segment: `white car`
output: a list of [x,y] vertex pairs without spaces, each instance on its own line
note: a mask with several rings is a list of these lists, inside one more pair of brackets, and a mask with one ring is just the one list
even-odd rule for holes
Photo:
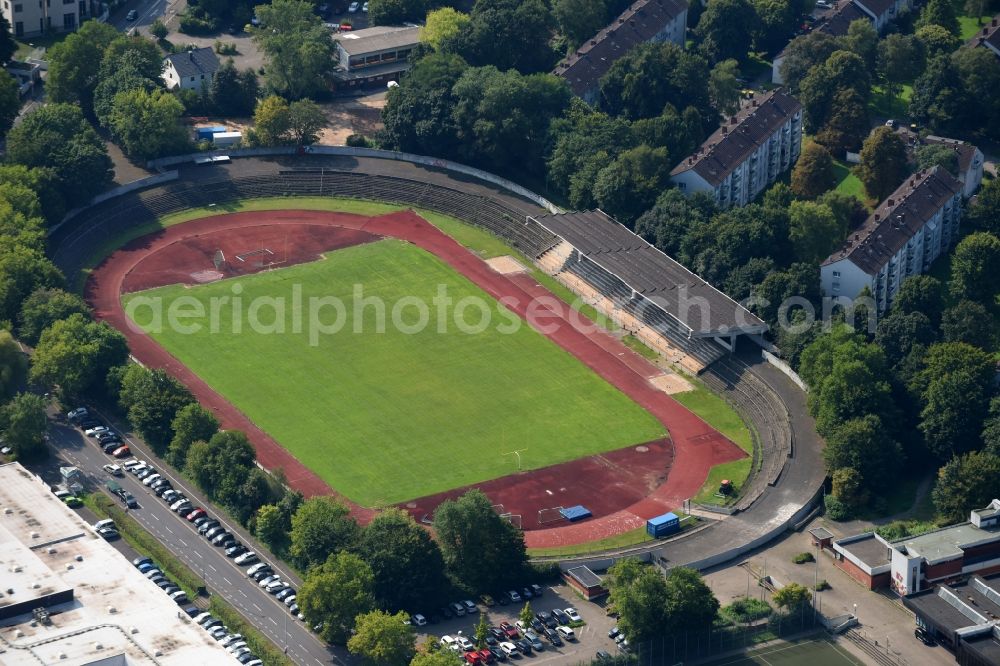
[[275,581],[279,581],[280,577],[277,575],[269,575],[259,581],[258,585],[262,588],[265,588]]
[[357,2],[353,2],[349,5],[348,9],[348,13],[355,13],[358,11],[359,7],[359,3]]
[[369,4],[367,1],[363,3],[361,11],[366,14],[369,10]]
[[109,428],[105,426],[101,425],[102,426],[96,426],[92,428],[85,430],[85,434],[90,437],[94,437],[99,434],[105,432],[110,432]]
[[92,527],[96,531],[109,527],[114,528],[116,523],[111,519],[105,519],[95,522]]
[[253,565],[249,567],[246,571],[247,577],[252,576],[258,571],[270,565],[265,563],[261,562]]
[[567,615],[571,621],[576,622],[582,621],[581,617],[575,608],[569,607],[570,608],[565,608],[563,612]]
[[506,641],[499,643],[499,647],[504,654],[509,657],[512,657],[518,654],[519,650],[515,644],[511,642]]
[[171,510],[176,512],[185,502],[189,502],[190,501],[186,498],[175,501],[172,505],[170,505]]
[[574,630],[566,626],[558,626],[556,630],[561,636],[564,640],[571,641],[575,641],[575,635]]
[[148,487],[154,482],[159,479],[162,478],[160,474],[151,474],[142,480],[143,485]]
[[426,617],[421,614],[414,614],[411,619],[414,625],[420,627],[424,626],[428,623]]
[[257,556],[253,551],[248,551],[234,558],[234,563],[238,565],[248,564],[249,563],[256,560]]
[[457,640],[449,635],[443,635],[439,641],[441,646],[454,651],[457,652],[460,650]]
[[243,639],[243,634],[231,634],[224,639],[220,642],[224,647],[228,647],[231,644],[239,641]]
[[88,410],[84,407],[80,407],[67,412],[67,419],[73,420],[85,417],[89,414]]
[[456,637],[456,641],[462,651],[467,652],[472,651],[474,648],[473,644],[464,636],[460,635]]
[[123,472],[122,467],[116,464],[106,464],[101,468],[105,471],[113,476],[122,476]]

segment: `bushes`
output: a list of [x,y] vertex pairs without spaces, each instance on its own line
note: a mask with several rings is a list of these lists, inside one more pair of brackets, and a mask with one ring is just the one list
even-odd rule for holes
[[831,495],[825,495],[824,501],[826,512],[826,516],[831,519],[837,521],[849,520],[853,517],[851,509],[842,501]]
[[793,556],[792,561],[796,564],[804,564],[810,562],[814,562],[815,560],[814,556],[809,552],[803,552]]
[[210,35],[218,32],[219,26],[216,20],[195,15],[190,10],[180,17],[179,30],[183,33],[191,35]]
[[747,624],[768,617],[772,614],[773,610],[767,601],[748,597],[737,599],[731,604],[722,608],[720,612],[723,617],[734,623],[741,624]]

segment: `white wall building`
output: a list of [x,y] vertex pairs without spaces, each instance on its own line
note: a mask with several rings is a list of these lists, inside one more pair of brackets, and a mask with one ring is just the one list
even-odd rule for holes
[[556,66],[552,73],[566,81],[574,93],[589,104],[596,103],[600,80],[617,60],[626,54],[634,47],[647,42],[671,42],[684,49],[686,35],[688,4],[687,0],[637,0],[610,24],[605,27]]
[[903,281],[908,277],[926,272],[933,261],[957,241],[963,190],[962,184],[943,168],[935,167],[912,176],[881,204],[858,231],[852,234],[843,247],[821,263],[821,287],[824,297],[855,299],[866,287],[876,300],[880,311],[884,311],[891,303]]
[[51,32],[66,32],[75,30],[85,21],[95,17],[94,11],[98,6],[90,0],[0,0],[0,10],[11,25],[11,29],[15,37],[29,37]]
[[201,91],[203,86],[210,86],[215,73],[220,65],[219,61],[212,48],[204,47],[167,56],[163,62],[163,72],[161,76],[167,88],[172,89],[182,88],[188,90]]
[[802,108],[800,103],[780,90],[775,90],[747,100],[737,114],[726,120],[724,124],[703,143],[696,153],[688,157],[671,171],[671,180],[686,196],[701,191],[711,194],[722,209],[746,205],[796,162],[801,151],[802,133]]

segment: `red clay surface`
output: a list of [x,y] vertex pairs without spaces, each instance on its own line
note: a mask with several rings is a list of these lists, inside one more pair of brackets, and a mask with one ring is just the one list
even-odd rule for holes
[[[244,430],[256,448],[259,461],[268,469],[283,468],[291,485],[306,495],[336,494],[329,486],[152,339],[130,326],[119,299],[122,292],[175,283],[197,283],[194,274],[214,269],[212,259],[217,249],[225,250],[228,267],[237,263],[233,255],[265,247],[276,253],[269,258],[289,264],[310,260],[324,251],[386,236],[402,238],[436,255],[489,294],[497,298],[663,422],[672,439],[646,444],[646,453],[629,448],[476,484],[508,512],[520,515],[529,549],[586,543],[644,525],[644,520],[675,508],[699,490],[712,466],[746,456],[737,446],[646,380],[661,371],[537,284],[530,273],[503,275],[412,211],[372,217],[340,213],[289,210],[227,214],[186,222],[134,241],[112,254],[91,274],[85,293],[97,316],[125,333],[134,356],[147,366],[164,368],[186,385],[201,403],[214,410],[223,428]],[[595,516],[575,524],[560,522],[538,526],[538,509],[583,503]],[[440,500],[465,490],[457,489],[446,494],[416,500],[406,506],[418,519],[430,513]],[[367,521],[374,511],[348,502],[358,520]],[[245,272],[263,269],[258,262],[248,261]]]

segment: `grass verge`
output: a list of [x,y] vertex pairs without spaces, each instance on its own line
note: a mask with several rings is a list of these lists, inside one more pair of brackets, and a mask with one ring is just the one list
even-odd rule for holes
[[139,553],[153,559],[161,570],[177,583],[193,601],[198,595],[198,590],[205,587],[205,582],[178,559],[152,535],[148,532],[120,506],[108,496],[99,491],[85,494],[82,498],[86,506],[101,518],[112,518],[122,538]]
[[835,187],[836,191],[853,196],[867,206],[863,183],[853,173],[850,165],[841,160],[834,159],[834,172],[837,183]]
[[958,19],[960,30],[960,39],[964,42],[968,41],[977,34],[984,25],[988,25],[992,17],[987,15],[978,19],[974,16],[960,15]]
[[640,545],[653,540],[648,534],[644,526],[596,541],[588,543],[548,548],[528,549],[528,556],[532,558],[547,557],[561,557],[581,555],[604,550],[608,550]]
[[657,352],[646,345],[633,335],[624,335],[622,339],[623,344],[639,354],[649,360],[654,361],[660,356]]

